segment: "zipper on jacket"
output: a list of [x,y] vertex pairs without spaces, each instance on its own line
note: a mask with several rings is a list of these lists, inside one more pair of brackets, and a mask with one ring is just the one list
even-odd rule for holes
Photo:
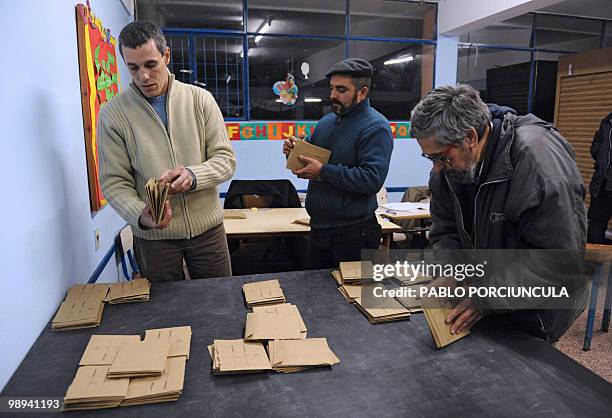
[[462,230],[468,238],[472,247],[473,249],[474,247],[472,239],[472,238],[467,232],[465,229],[463,218],[463,214],[460,202],[451,184],[451,183],[445,175],[445,179],[452,193],[459,208],[460,213],[461,227]]
[[[170,150],[170,154],[173,167],[176,167],[176,158],[173,143],[171,139],[170,128],[170,119],[169,104],[171,89],[171,85],[169,82],[167,93],[166,104],[167,128],[164,124],[160,117],[149,102],[140,94],[137,94],[141,99],[148,107],[150,111],[154,114],[158,122],[161,126],[166,134]],[[187,236],[189,239],[192,238],[192,231],[191,226],[188,219],[187,212],[187,204],[186,199],[183,193],[181,193],[181,201],[183,208],[183,214],[184,220],[187,230]]]

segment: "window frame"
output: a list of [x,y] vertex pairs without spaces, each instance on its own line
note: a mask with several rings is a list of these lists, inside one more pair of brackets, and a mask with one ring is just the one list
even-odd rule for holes
[[242,37],[243,45],[243,65],[242,78],[244,111],[242,117],[225,117],[224,120],[228,122],[253,121],[258,121],[250,118],[249,75],[249,66],[248,41],[249,37],[258,36],[306,40],[310,39],[331,40],[340,40],[344,42],[344,58],[350,58],[350,41],[390,42],[417,45],[432,45],[434,49],[433,78],[433,85],[435,85],[435,50],[437,46],[438,29],[437,24],[438,7],[436,2],[409,1],[405,3],[418,4],[424,4],[435,7],[435,20],[432,40],[425,39],[407,38],[360,36],[350,35],[350,0],[345,0],[344,20],[345,22],[344,35],[314,35],[278,33],[263,33],[248,31],[248,0],[243,0],[243,21],[242,30],[195,28],[186,28],[166,27],[162,29],[165,35],[188,36],[190,82],[198,79],[197,68],[195,61],[195,37],[205,35],[220,37]]

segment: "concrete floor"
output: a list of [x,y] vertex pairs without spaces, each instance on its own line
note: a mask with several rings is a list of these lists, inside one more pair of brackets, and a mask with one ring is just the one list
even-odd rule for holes
[[590,351],[586,352],[582,350],[586,326],[586,321],[588,308],[580,315],[572,326],[567,332],[555,345],[556,348],[595,373],[612,383],[612,330],[606,333],[601,331],[601,325],[608,274],[605,270],[599,284],[598,301],[593,336]]

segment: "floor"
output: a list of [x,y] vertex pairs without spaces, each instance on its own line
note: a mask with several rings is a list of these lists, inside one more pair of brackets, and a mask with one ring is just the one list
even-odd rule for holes
[[608,272],[605,270],[602,275],[599,286],[598,301],[592,342],[590,351],[586,352],[582,350],[586,325],[587,310],[585,310],[563,337],[555,344],[555,347],[585,367],[612,383],[612,329],[608,333],[600,331],[602,318],[606,285],[607,285]]

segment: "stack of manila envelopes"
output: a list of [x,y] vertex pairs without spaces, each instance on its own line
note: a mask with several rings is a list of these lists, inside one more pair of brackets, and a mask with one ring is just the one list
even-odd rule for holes
[[354,303],[361,298],[362,285],[357,285],[343,284],[338,287],[340,292],[346,299],[350,303]]
[[365,283],[373,281],[373,274],[374,268],[372,262],[368,261],[354,261],[352,262],[341,262],[339,267],[342,278],[342,282],[345,284],[356,284]]
[[247,313],[244,341],[257,341],[279,339],[302,339],[306,337],[306,332],[303,332],[303,323],[300,317],[288,311],[277,313],[259,312]]
[[107,376],[108,372],[109,366],[83,366],[78,368],[75,378],[69,387],[64,398],[64,411],[96,409],[118,407],[127,395],[130,379],[126,378],[112,379]]
[[107,295],[109,284],[84,284],[73,286],[69,289],[65,298],[52,321],[52,330],[63,330],[96,327],[100,325],[101,320],[104,307],[104,300]]
[[339,270],[332,270],[331,273],[332,277],[340,287],[343,283],[342,275]]
[[141,278],[128,281],[115,283],[111,284],[109,294],[107,298],[110,304],[116,304],[134,302],[145,301],[149,300],[151,285],[147,278]]
[[268,346],[270,361],[273,369],[278,372],[293,372],[300,371],[306,368],[332,366],[341,362],[338,358],[331,350],[328,345],[326,338],[312,338],[300,340],[273,340],[269,341]]
[[384,305],[393,305],[393,306],[381,308],[369,308],[362,306],[357,300],[355,305],[367,318],[372,324],[396,321],[408,319],[410,318],[410,310],[404,307],[397,301],[388,298]]
[[[92,409],[171,401],[176,401],[182,392],[184,381],[185,365],[190,352],[191,327],[181,327],[147,330],[145,341],[141,341],[139,335],[95,335],[91,337],[79,364],[76,377],[67,392],[65,399],[65,410]],[[113,366],[130,370],[138,377],[114,376],[110,373]],[[161,360],[155,353],[155,346],[168,355]],[[146,373],[155,369],[156,375],[151,376]],[[159,363],[164,364],[160,369]]]
[[292,171],[296,171],[305,167],[306,163],[301,161],[298,157],[301,155],[315,159],[324,164],[328,162],[332,152],[327,149],[314,145],[306,141],[298,139],[294,142],[294,146],[287,159],[286,168]]
[[305,324],[298,309],[295,305],[289,303],[280,304],[263,306],[257,306],[252,308],[254,313],[272,313],[280,315],[292,315],[296,316],[298,323],[299,321],[301,337],[299,338],[306,338],[307,334],[307,329]]
[[243,290],[247,306],[250,307],[261,305],[275,304],[285,302],[285,297],[279,282],[279,280],[272,280],[243,284]]
[[258,342],[246,342],[239,339],[237,340],[214,340],[213,344],[208,346],[209,353],[212,360],[214,374],[230,374],[253,373],[265,371],[272,369],[267,353],[262,343]]
[[376,285],[372,284],[352,285],[344,284],[339,287],[340,293],[346,298],[348,302],[354,304],[366,317],[371,324],[410,319],[410,310],[400,304],[396,299],[387,297],[379,301],[380,306],[372,307],[365,306],[362,302],[362,292],[372,292]]
[[128,392],[125,398],[121,403],[121,406],[137,405],[173,401],[178,400],[183,391],[186,362],[187,358],[182,355],[177,357],[168,357],[162,375],[155,377],[150,377],[132,378],[129,383]]
[[453,309],[452,305],[449,302],[442,299],[433,300],[427,299],[423,299],[421,300],[424,313],[433,338],[437,348],[442,348],[470,334],[470,330],[465,330],[458,334],[454,335],[450,333],[451,325],[446,323],[446,319]]
[[165,203],[167,199],[170,185],[167,183],[163,183],[154,178],[150,178],[145,185],[146,201],[150,208],[153,219],[157,225],[162,221],[164,214]]

